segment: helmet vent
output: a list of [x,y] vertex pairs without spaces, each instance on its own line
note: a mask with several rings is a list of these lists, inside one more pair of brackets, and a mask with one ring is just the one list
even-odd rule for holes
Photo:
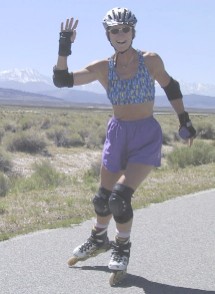
[[125,8],[121,8],[117,7],[118,8],[113,8],[112,10],[108,11],[106,15],[103,20],[103,24],[106,30],[109,27],[121,24],[126,24],[135,27],[137,20],[135,16],[129,9]]

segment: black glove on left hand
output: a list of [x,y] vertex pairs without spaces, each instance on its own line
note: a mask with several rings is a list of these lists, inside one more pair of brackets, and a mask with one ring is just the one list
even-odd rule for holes
[[59,48],[59,53],[58,51],[59,56],[67,56],[71,55],[71,37],[73,34],[73,32],[71,31],[62,31],[61,33],[60,31]]
[[180,124],[179,131],[179,136],[184,140],[186,140],[193,137],[193,139],[196,135],[196,131],[192,125],[192,123],[187,112],[185,112],[179,115],[178,116]]

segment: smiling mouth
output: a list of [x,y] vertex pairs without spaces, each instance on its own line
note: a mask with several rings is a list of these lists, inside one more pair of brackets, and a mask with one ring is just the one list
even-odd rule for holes
[[125,44],[127,42],[125,41],[117,41],[118,44]]

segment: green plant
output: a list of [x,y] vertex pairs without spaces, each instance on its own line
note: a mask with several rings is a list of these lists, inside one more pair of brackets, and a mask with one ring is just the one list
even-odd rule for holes
[[10,122],[6,121],[4,125],[4,128],[5,132],[10,132],[15,133],[17,130],[17,126],[15,122]]
[[4,136],[5,132],[3,129],[3,128],[0,127],[0,143],[1,143]]
[[0,171],[4,173],[10,172],[12,168],[12,163],[9,158],[9,157],[4,151],[0,150]]
[[97,129],[93,130],[92,130],[89,134],[85,141],[86,141],[86,147],[90,149],[98,148],[102,148],[101,147],[104,141],[105,133],[99,133],[100,130],[95,130]]
[[10,138],[8,143],[7,144],[7,150],[12,152],[16,151],[29,153],[31,154],[42,153],[45,149],[47,145],[47,144],[44,138],[40,135],[39,134],[32,131],[28,132],[21,132],[17,134],[16,134]]
[[215,162],[215,150],[212,144],[207,143],[200,141],[194,141],[194,145],[190,148],[186,146],[180,147],[176,147],[172,152],[167,155],[167,161],[169,165],[170,166],[174,168],[184,168],[187,166],[191,165],[196,166],[204,164],[207,164]]
[[32,115],[28,116],[30,115],[25,115],[27,116],[24,116],[19,120],[17,124],[18,124],[19,128],[22,130],[27,130],[32,128],[36,123],[35,123]]
[[61,184],[66,180],[66,176],[61,174],[51,165],[49,161],[41,161],[43,162],[33,164],[33,172],[31,176],[23,179],[23,178],[17,180],[14,188],[17,192],[24,191],[40,190],[54,188],[58,187]]
[[207,124],[202,124],[197,126],[197,131],[198,137],[200,137],[202,139],[209,139],[214,140],[215,138],[215,129],[214,125],[213,125],[210,123],[205,123]]
[[0,173],[0,197],[2,197],[6,196],[9,190],[9,181],[7,177],[1,172]]
[[163,131],[163,145],[170,145],[173,139],[173,138],[172,134],[166,133],[168,132]]
[[[16,135],[22,133],[26,135],[30,133],[44,140],[48,145],[53,157],[43,162],[39,153],[26,154],[14,153],[10,154],[9,160],[13,160],[14,172],[2,175],[9,188],[6,193],[6,197],[0,198],[0,240],[4,240],[18,235],[42,229],[69,226],[95,216],[92,203],[92,199],[98,189],[99,183],[100,158],[95,159],[95,155],[101,157],[101,143],[104,139],[106,124],[112,112],[107,109],[83,109],[69,108],[63,109],[49,108],[2,107],[0,111],[0,129],[2,128],[4,133],[1,144],[3,159],[7,159],[6,147],[8,142],[11,142]],[[209,164],[187,165],[186,159],[183,170],[176,165],[167,164],[167,157],[176,147],[183,148],[181,142],[177,139],[178,120],[176,115],[172,113],[154,113],[161,125],[164,133],[164,139],[168,146],[164,146],[165,152],[164,164],[158,169],[154,169],[135,193],[132,200],[134,209],[143,207],[152,203],[164,201],[176,197],[208,189],[215,189],[215,164],[212,160],[212,156],[215,145],[215,141],[209,140],[204,140],[199,136],[200,140],[207,145],[196,147],[199,143],[195,140],[192,148],[184,147],[182,153],[194,151],[194,147],[202,152],[200,157],[203,163],[204,153],[209,157]],[[47,136],[59,129],[64,130],[64,135],[69,138],[71,133],[80,135],[84,147],[68,148],[54,145],[54,139]],[[193,125],[205,128],[208,124],[215,125],[215,115],[191,114]],[[30,129],[21,132],[23,126],[31,126],[22,122],[30,120],[34,122]],[[19,167],[27,167],[28,173],[18,173]],[[86,150],[87,142],[90,142],[89,147],[96,150]],[[86,167],[84,163],[86,153],[88,158]],[[30,168],[31,161],[38,162]],[[73,168],[79,165],[80,160],[81,164],[79,169]],[[89,169],[89,161],[92,163]],[[58,173],[58,167],[62,172]],[[193,157],[189,155],[188,160]]]
[[6,207],[5,203],[0,202],[0,215],[2,215],[6,213]]
[[53,130],[50,130],[47,134],[48,138],[53,140],[56,146],[59,147],[68,147],[66,148],[72,147],[83,146],[84,144],[83,138],[76,132],[72,130],[67,129],[67,128],[58,127]]

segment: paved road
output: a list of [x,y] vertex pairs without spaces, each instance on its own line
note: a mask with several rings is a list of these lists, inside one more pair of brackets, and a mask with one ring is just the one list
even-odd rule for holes
[[[215,293],[215,190],[208,191],[182,197],[159,204],[154,204],[146,208],[135,211],[134,229],[132,235],[132,251],[127,278],[121,286],[116,288],[111,288],[108,283],[110,273],[107,268],[110,252],[77,264],[74,268],[68,268],[66,262],[73,248],[87,238],[92,225],[92,220],[84,222],[83,224],[66,229],[47,230],[11,239],[0,243],[0,294],[88,294],[125,293],[134,294],[138,293],[157,294],[194,294]],[[110,238],[114,236],[113,222],[110,227]]]

